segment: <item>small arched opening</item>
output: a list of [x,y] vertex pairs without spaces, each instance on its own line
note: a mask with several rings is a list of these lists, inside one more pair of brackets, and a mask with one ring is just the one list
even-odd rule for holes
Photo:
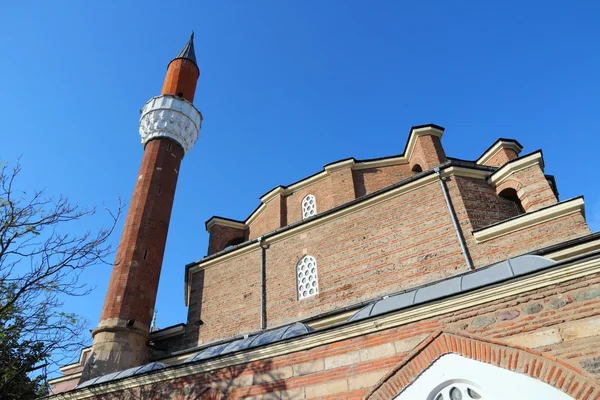
[[224,246],[224,250],[233,247],[242,243],[245,241],[244,237],[239,237],[232,239]]
[[506,188],[499,193],[499,196],[505,199],[510,201],[514,204],[518,214],[524,214],[525,210],[519,197],[516,190],[513,188]]
[[415,164],[412,168],[412,172],[417,173],[421,172],[423,171],[422,167],[418,164]]

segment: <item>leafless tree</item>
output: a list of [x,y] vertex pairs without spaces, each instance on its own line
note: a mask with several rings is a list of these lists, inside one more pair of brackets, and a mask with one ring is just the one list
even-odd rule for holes
[[[109,226],[95,230],[81,230],[82,223],[89,221],[96,210],[82,208],[72,204],[66,197],[48,198],[43,190],[29,194],[17,189],[16,184],[21,168],[18,162],[12,166],[5,163],[0,165],[0,398],[4,394],[21,379],[47,373],[54,365],[63,362],[82,346],[89,336],[83,334],[88,326],[82,318],[63,309],[65,300],[71,296],[84,296],[90,293],[91,288],[79,280],[82,272],[95,265],[104,263],[111,252],[108,240],[123,210],[120,199],[116,211],[112,212],[107,209],[110,219]],[[21,354],[15,354],[15,346],[22,346],[18,350]]]

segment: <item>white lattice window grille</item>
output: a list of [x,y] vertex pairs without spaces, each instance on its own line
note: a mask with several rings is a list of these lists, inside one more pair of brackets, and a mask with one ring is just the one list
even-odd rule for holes
[[298,298],[299,300],[316,295],[319,289],[318,285],[317,264],[316,260],[313,256],[306,255],[297,263],[297,284]]
[[315,195],[308,195],[303,199],[302,204],[302,218],[305,219],[312,216],[316,215],[317,211]]
[[458,382],[448,385],[440,390],[438,392],[433,398],[436,400],[474,400],[478,399],[485,400],[485,398],[479,393],[481,393],[480,389],[476,388],[468,383]]

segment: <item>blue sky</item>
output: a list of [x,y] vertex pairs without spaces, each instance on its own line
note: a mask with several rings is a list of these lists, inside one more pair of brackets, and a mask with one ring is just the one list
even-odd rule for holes
[[[208,241],[203,222],[215,215],[244,220],[259,203],[258,197],[277,185],[288,184],[320,170],[324,164],[347,157],[370,158],[402,153],[410,126],[432,122],[447,128],[443,141],[448,156],[474,160],[499,137],[515,138],[525,146],[524,153],[543,148],[547,173],[555,175],[562,200],[585,194],[587,217],[594,231],[600,228],[600,194],[597,183],[597,149],[600,144],[600,39],[600,5],[596,2],[534,1],[481,2],[328,1],[161,1],[129,2],[39,1],[6,3],[0,15],[0,73],[4,95],[0,96],[2,115],[0,160],[13,162],[22,154],[21,190],[44,188],[51,194],[64,194],[81,206],[115,206],[118,195],[129,202],[142,155],[138,132],[139,111],[147,99],[160,93],[167,64],[186,43],[191,30],[196,31],[196,51],[201,74],[194,102],[205,118],[199,141],[183,161],[172,218],[157,303],[159,327],[185,322],[187,311],[183,302],[183,265],[205,256]],[[98,321],[111,267],[101,266],[83,275],[86,282],[98,287],[88,298],[67,302],[68,309],[86,316],[94,326]],[[87,227],[107,223],[106,215],[101,213]],[[123,220],[112,240],[117,245]]]

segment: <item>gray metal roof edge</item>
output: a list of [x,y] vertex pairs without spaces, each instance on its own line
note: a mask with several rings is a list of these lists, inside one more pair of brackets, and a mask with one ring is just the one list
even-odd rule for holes
[[[190,352],[195,354],[191,354],[188,360],[198,355],[211,348],[219,346],[224,346],[218,353],[198,360],[188,361],[184,361],[177,364],[170,365],[160,362],[177,354],[172,352],[169,356],[160,359],[154,360],[138,367],[130,368],[139,370],[148,365],[155,363],[166,365],[165,367],[154,369],[138,374],[135,373],[121,378],[118,375],[130,369],[118,371],[100,376],[86,381],[75,387],[73,391],[86,388],[97,385],[107,384],[134,376],[143,375],[169,368],[174,368],[202,362],[216,358],[221,356],[222,351],[231,343],[238,340],[252,338],[252,343],[261,335],[281,329],[285,327],[284,334],[293,326],[297,324],[302,324],[308,331],[288,338],[283,338],[253,346],[252,344],[245,348],[225,353],[229,355],[235,354],[250,349],[260,348],[271,344],[290,341],[302,336],[312,333],[312,328],[298,321],[287,324],[279,326],[271,329],[260,331],[250,335],[245,335],[224,340],[216,341],[191,351],[189,349],[176,353],[184,354]],[[106,378],[114,374],[114,378]]]
[[[416,301],[416,292],[426,288],[431,288],[449,281],[460,279],[461,281],[466,277],[479,273],[484,273],[504,263],[510,264],[511,260],[530,256],[544,258],[540,256],[527,254],[517,257],[501,261],[497,263],[486,266],[473,271],[468,271],[462,274],[453,276],[437,281],[429,283],[381,297],[370,302],[359,310],[345,322],[334,327],[336,327],[357,321],[361,321],[382,316],[434,301],[439,301],[454,296],[474,291],[482,288],[500,284],[509,281],[515,281],[540,272],[550,270],[562,268],[585,259],[591,259],[600,257],[600,250],[559,262],[550,261],[547,265],[519,273],[514,273],[503,278],[475,285],[466,289],[439,296],[434,296]],[[415,291],[415,301],[411,304],[405,307],[393,308],[385,312],[369,315],[364,317],[356,318],[357,314],[373,305],[372,311],[377,303],[387,300],[396,296],[407,294]]]

